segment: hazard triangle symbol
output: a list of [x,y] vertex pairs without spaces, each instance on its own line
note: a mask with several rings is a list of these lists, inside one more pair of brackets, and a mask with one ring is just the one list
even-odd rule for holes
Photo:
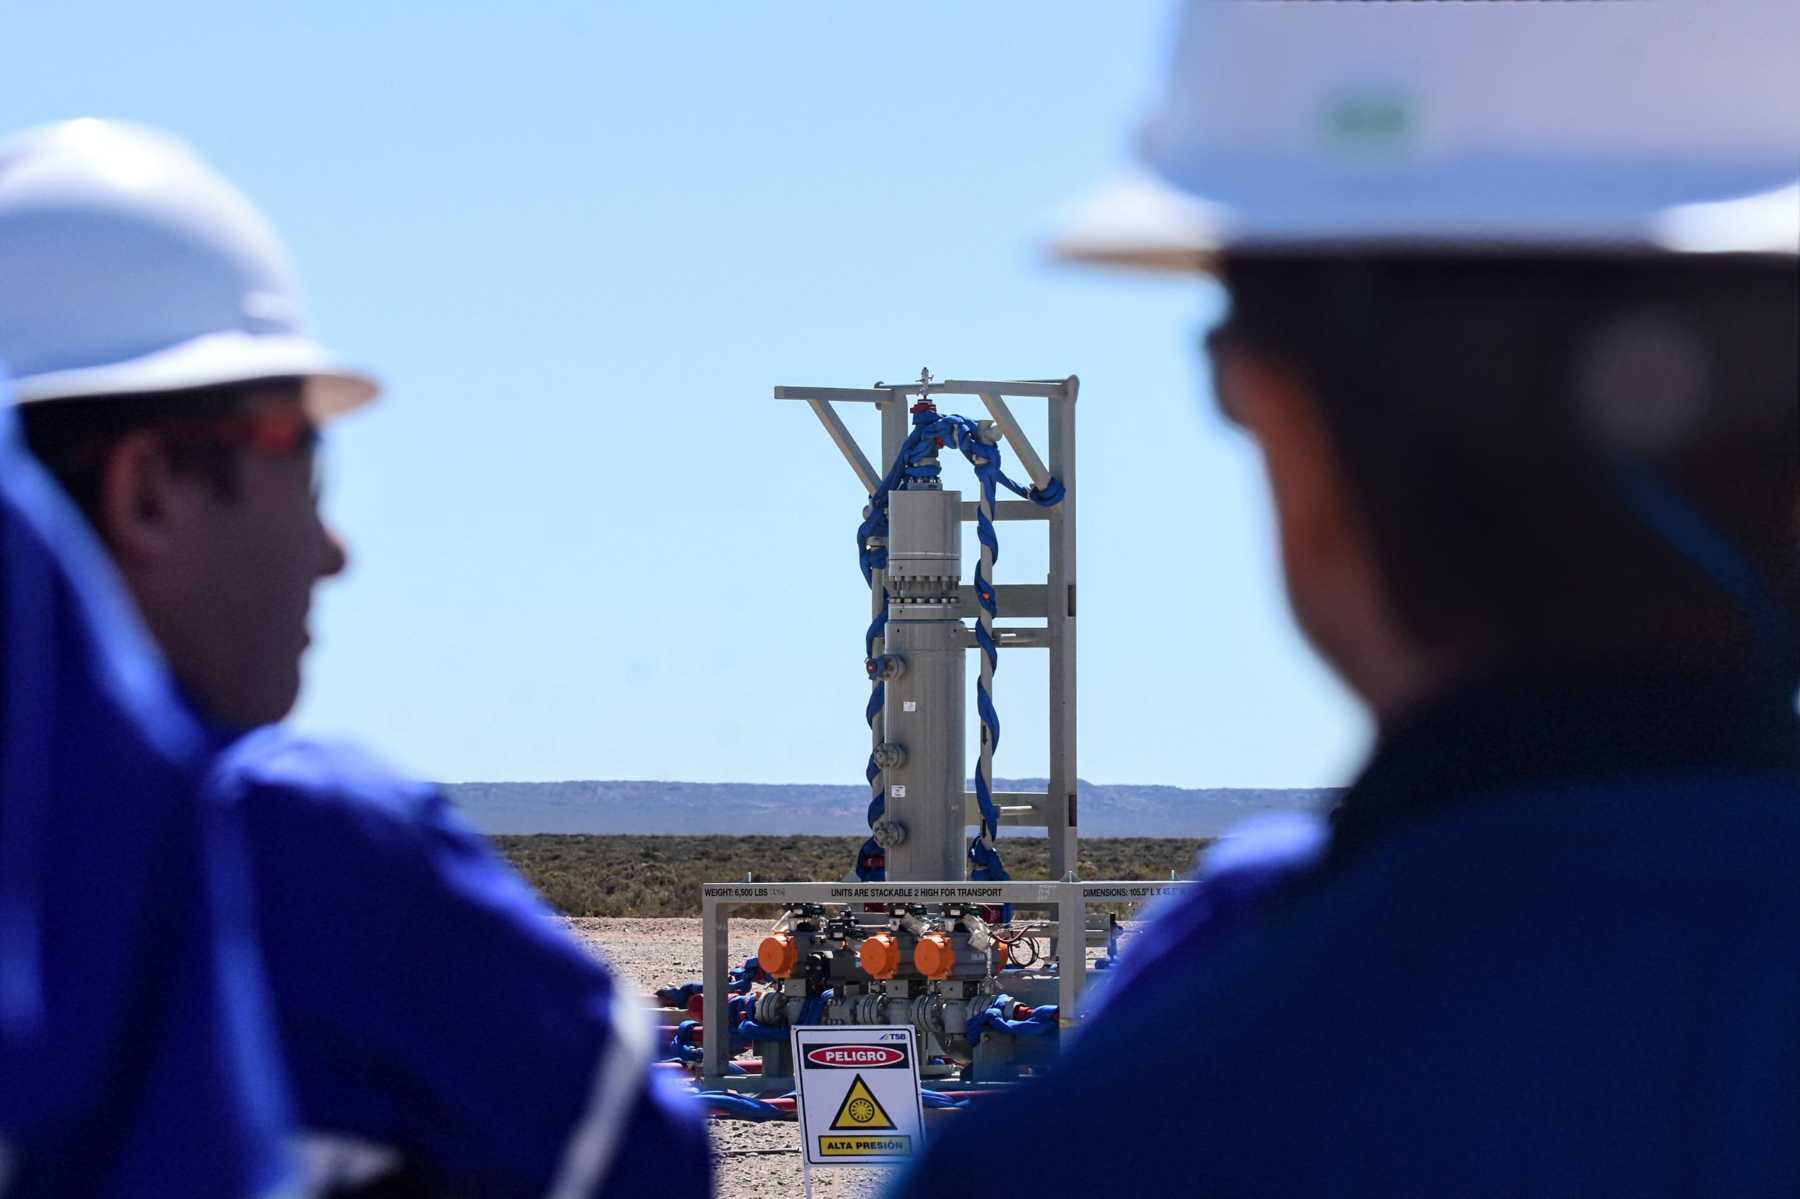
[[859,1073],[854,1078],[829,1127],[833,1131],[895,1130],[896,1126]]

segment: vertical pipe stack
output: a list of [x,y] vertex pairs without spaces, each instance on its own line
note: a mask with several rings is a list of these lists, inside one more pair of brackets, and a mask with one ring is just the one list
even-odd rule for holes
[[882,780],[886,786],[886,810],[874,833],[886,854],[888,881],[959,881],[964,878],[966,647],[964,626],[957,614],[961,539],[960,492],[935,489],[897,490],[890,495],[889,549],[885,588],[888,611],[886,654],[905,662],[900,674],[886,683]]

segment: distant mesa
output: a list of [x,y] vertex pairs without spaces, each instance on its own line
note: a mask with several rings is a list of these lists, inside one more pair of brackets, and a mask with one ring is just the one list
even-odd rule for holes
[[[505,835],[543,833],[705,835],[861,835],[867,832],[868,789],[853,785],[706,783],[638,781],[569,781],[544,783],[500,782],[445,784],[446,792],[468,820],[483,833]],[[1272,811],[1322,810],[1341,793],[1336,789],[1183,788],[1147,785],[1099,785],[1082,781],[1078,787],[1079,829],[1089,837],[1203,837],[1219,835],[1250,816]],[[996,780],[995,790],[1042,791],[1044,779]],[[1009,835],[1030,836],[1032,830],[1007,830]]]

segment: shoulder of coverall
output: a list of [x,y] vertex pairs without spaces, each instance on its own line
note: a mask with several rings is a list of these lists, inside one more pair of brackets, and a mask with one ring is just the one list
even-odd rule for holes
[[[407,780],[361,748],[273,728],[254,731],[227,747],[213,771],[213,787],[244,809],[255,861],[266,951],[288,1035],[307,1040],[321,1028],[346,1029],[361,1052],[295,1054],[291,1063],[303,1120],[397,1149],[411,1166],[459,1193],[510,1194],[523,1179],[557,1176],[560,1194],[698,1196],[711,1189],[705,1130],[698,1113],[646,1072],[651,1050],[647,1016],[600,962],[579,945],[540,898],[460,816],[436,785]],[[338,982],[345,971],[367,971],[360,992],[310,985],[323,976]],[[329,908],[344,940],[331,946],[316,935],[319,912]],[[371,1088],[362,1069],[375,1058],[399,1090]],[[316,867],[334,863],[328,878]]]
[[1262,814],[1245,821],[1202,850],[1192,873],[1193,884],[1155,903],[1143,916],[1144,927],[1130,939],[1116,969],[1096,980],[1095,992],[1083,1002],[1091,1017],[1157,972],[1215,946],[1254,920],[1256,914],[1323,859],[1331,833],[1327,815],[1306,810]]
[[406,778],[370,751],[350,742],[309,737],[279,725],[255,730],[231,742],[217,757],[209,777],[212,787],[225,798],[251,802],[260,794],[281,796],[287,801],[355,809],[373,820],[414,821],[422,818],[449,819],[461,825],[462,819],[438,785]]

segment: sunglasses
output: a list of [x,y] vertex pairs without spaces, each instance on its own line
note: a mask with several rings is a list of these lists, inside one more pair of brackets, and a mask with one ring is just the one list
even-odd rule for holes
[[157,426],[157,433],[164,438],[179,442],[237,447],[262,458],[306,458],[309,493],[316,502],[323,493],[325,455],[322,451],[322,435],[310,418],[298,408],[278,407],[250,411],[210,420],[165,423]]

